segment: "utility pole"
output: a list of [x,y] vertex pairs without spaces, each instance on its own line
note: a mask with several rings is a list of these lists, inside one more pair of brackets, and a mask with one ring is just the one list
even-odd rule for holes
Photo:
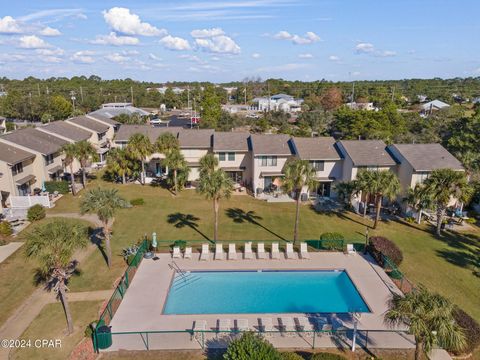
[[38,96],[42,95],[40,93],[40,88],[39,83],[37,83],[37,86]]
[[355,84],[353,81],[352,86],[352,97],[351,102],[354,103],[355,88]]
[[49,89],[47,85],[46,90],[46,94],[49,95]]
[[271,97],[270,93],[268,79],[267,82],[267,88],[268,104],[268,112],[272,111],[271,110]]
[[395,90],[395,86],[393,86],[392,91],[392,96],[391,101],[394,102]]
[[190,118],[192,114],[192,112],[191,114],[190,101],[190,89],[188,84],[187,89],[187,108],[190,114]]
[[133,90],[133,86],[131,86],[131,99],[132,107],[134,105]]
[[82,86],[80,86],[80,91],[82,104],[84,102],[83,91]]
[[75,102],[76,98],[75,95],[75,91],[71,90],[73,91],[70,91],[70,94],[72,102],[73,108],[73,112],[75,112]]

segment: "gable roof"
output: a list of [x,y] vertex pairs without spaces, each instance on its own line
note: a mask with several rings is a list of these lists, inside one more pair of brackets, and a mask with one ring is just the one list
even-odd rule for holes
[[149,139],[153,144],[162,133],[168,132],[172,133],[176,137],[178,137],[178,128],[162,127],[154,127],[147,125],[128,125],[122,124],[119,129],[116,135],[114,140],[118,142],[127,142],[131,136],[137,133],[140,133],[147,136]]
[[421,105],[421,108],[424,110],[430,110],[430,108],[434,108],[441,109],[446,107],[450,107],[450,105],[446,103],[439,100],[435,100],[431,101]]
[[352,159],[354,166],[392,166],[397,164],[386,150],[386,144],[380,140],[341,140],[339,143],[343,148],[348,156]]
[[9,134],[3,135],[0,139],[4,139],[10,142],[24,147],[40,153],[44,155],[49,155],[58,152],[62,146],[69,142],[53,135],[43,132],[33,128],[26,128],[24,129],[18,130]]
[[70,118],[65,121],[84,127],[97,133],[104,133],[108,131],[110,127],[97,121],[92,119],[85,116],[78,116],[76,117]]
[[253,134],[250,136],[252,149],[254,156],[261,155],[283,155],[288,156],[292,154],[289,143],[290,136],[283,134]]
[[80,141],[89,139],[91,137],[91,133],[76,126],[62,121],[55,121],[39,128],[44,130],[55,135],[63,136],[64,137],[70,139],[74,141]]
[[249,150],[248,145],[248,139],[251,133],[243,132],[214,132],[213,150],[214,152],[223,151],[235,151],[246,152]]
[[341,158],[335,146],[335,139],[332,137],[294,137],[292,139],[296,152],[300,159],[305,160],[340,160]]
[[115,126],[119,125],[122,123],[103,115],[90,113],[86,115],[86,117],[94,119],[110,125]]
[[414,171],[432,171],[438,169],[443,169],[448,168],[456,170],[462,170],[464,169],[460,161],[457,159],[440,144],[433,143],[431,144],[395,144],[388,147],[392,148],[405,158],[406,161],[413,167]]
[[26,151],[22,150],[11,145],[0,142],[0,161],[3,161],[10,165],[14,165],[21,162],[31,158],[35,158],[35,155]]
[[99,115],[111,118],[124,114],[131,115],[135,113],[139,114],[141,116],[146,116],[150,115],[150,113],[139,108],[138,108],[131,106],[125,106],[127,107],[122,107],[118,108],[114,107],[107,107],[96,110],[90,113],[89,114],[89,115],[94,116]]
[[180,148],[210,148],[212,145],[212,138],[214,133],[214,129],[182,129],[178,131],[178,136]]

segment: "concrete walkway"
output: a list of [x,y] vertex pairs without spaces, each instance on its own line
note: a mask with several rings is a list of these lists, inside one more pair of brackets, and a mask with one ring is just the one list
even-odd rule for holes
[[5,260],[17,250],[25,243],[21,242],[10,242],[9,244],[2,246],[0,246],[0,263],[1,263]]
[[442,349],[433,349],[429,355],[428,358],[431,360],[452,360],[451,356],[450,356],[446,350]]

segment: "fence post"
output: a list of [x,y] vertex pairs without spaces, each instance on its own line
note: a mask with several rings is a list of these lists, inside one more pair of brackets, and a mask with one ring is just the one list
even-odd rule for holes
[[148,351],[149,349],[149,334],[147,331],[146,336],[146,345]]
[[201,344],[202,349],[205,349],[205,345],[204,332],[202,331],[201,335],[202,333],[202,346]]
[[128,273],[129,267],[128,267],[125,273],[125,284],[128,289],[129,286],[129,280]]
[[315,344],[316,334],[316,330],[313,331],[313,336],[312,349],[315,349]]

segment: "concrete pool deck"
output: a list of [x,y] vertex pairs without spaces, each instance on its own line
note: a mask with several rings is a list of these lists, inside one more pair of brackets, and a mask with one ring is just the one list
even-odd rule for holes
[[[294,318],[304,316],[311,318],[321,314],[211,314],[187,315],[163,315],[162,313],[174,272],[169,266],[172,261],[170,254],[158,254],[158,260],[144,259],[141,264],[125,296],[111,322],[113,337],[113,345],[107,350],[112,351],[123,349],[129,350],[156,349],[200,349],[200,342],[190,338],[190,333],[153,334],[145,335],[133,334],[115,335],[120,332],[171,331],[183,331],[192,329],[194,321],[205,320],[207,324],[207,330],[215,330],[219,319],[230,319],[232,328],[238,319],[246,319],[250,328],[256,329],[259,318],[271,318],[275,329],[279,318],[284,317]],[[176,264],[183,270],[283,270],[303,269],[318,270],[346,270],[371,312],[362,314],[358,322],[359,336],[359,343],[363,344],[367,341],[369,347],[386,348],[413,348],[414,343],[411,337],[404,334],[395,333],[383,322],[383,317],[388,308],[388,302],[393,292],[401,293],[381,267],[376,264],[369,255],[365,257],[361,254],[349,255],[333,252],[312,252],[310,260],[269,260],[219,260],[199,261],[199,254],[193,254],[193,259],[175,259]],[[275,335],[268,338],[275,346],[290,348],[312,347],[312,334],[285,336]],[[344,336],[328,336],[324,334],[316,339],[316,347],[342,346],[342,340],[345,346],[349,346],[353,331]],[[334,329],[342,328],[353,329],[353,320],[350,314],[322,314],[328,318]],[[212,346],[222,346],[222,334],[205,334],[206,343]],[[215,296],[215,289],[212,288],[211,297]],[[368,341],[366,334],[365,330],[369,330]],[[404,328],[398,328],[394,330],[407,330]]]

